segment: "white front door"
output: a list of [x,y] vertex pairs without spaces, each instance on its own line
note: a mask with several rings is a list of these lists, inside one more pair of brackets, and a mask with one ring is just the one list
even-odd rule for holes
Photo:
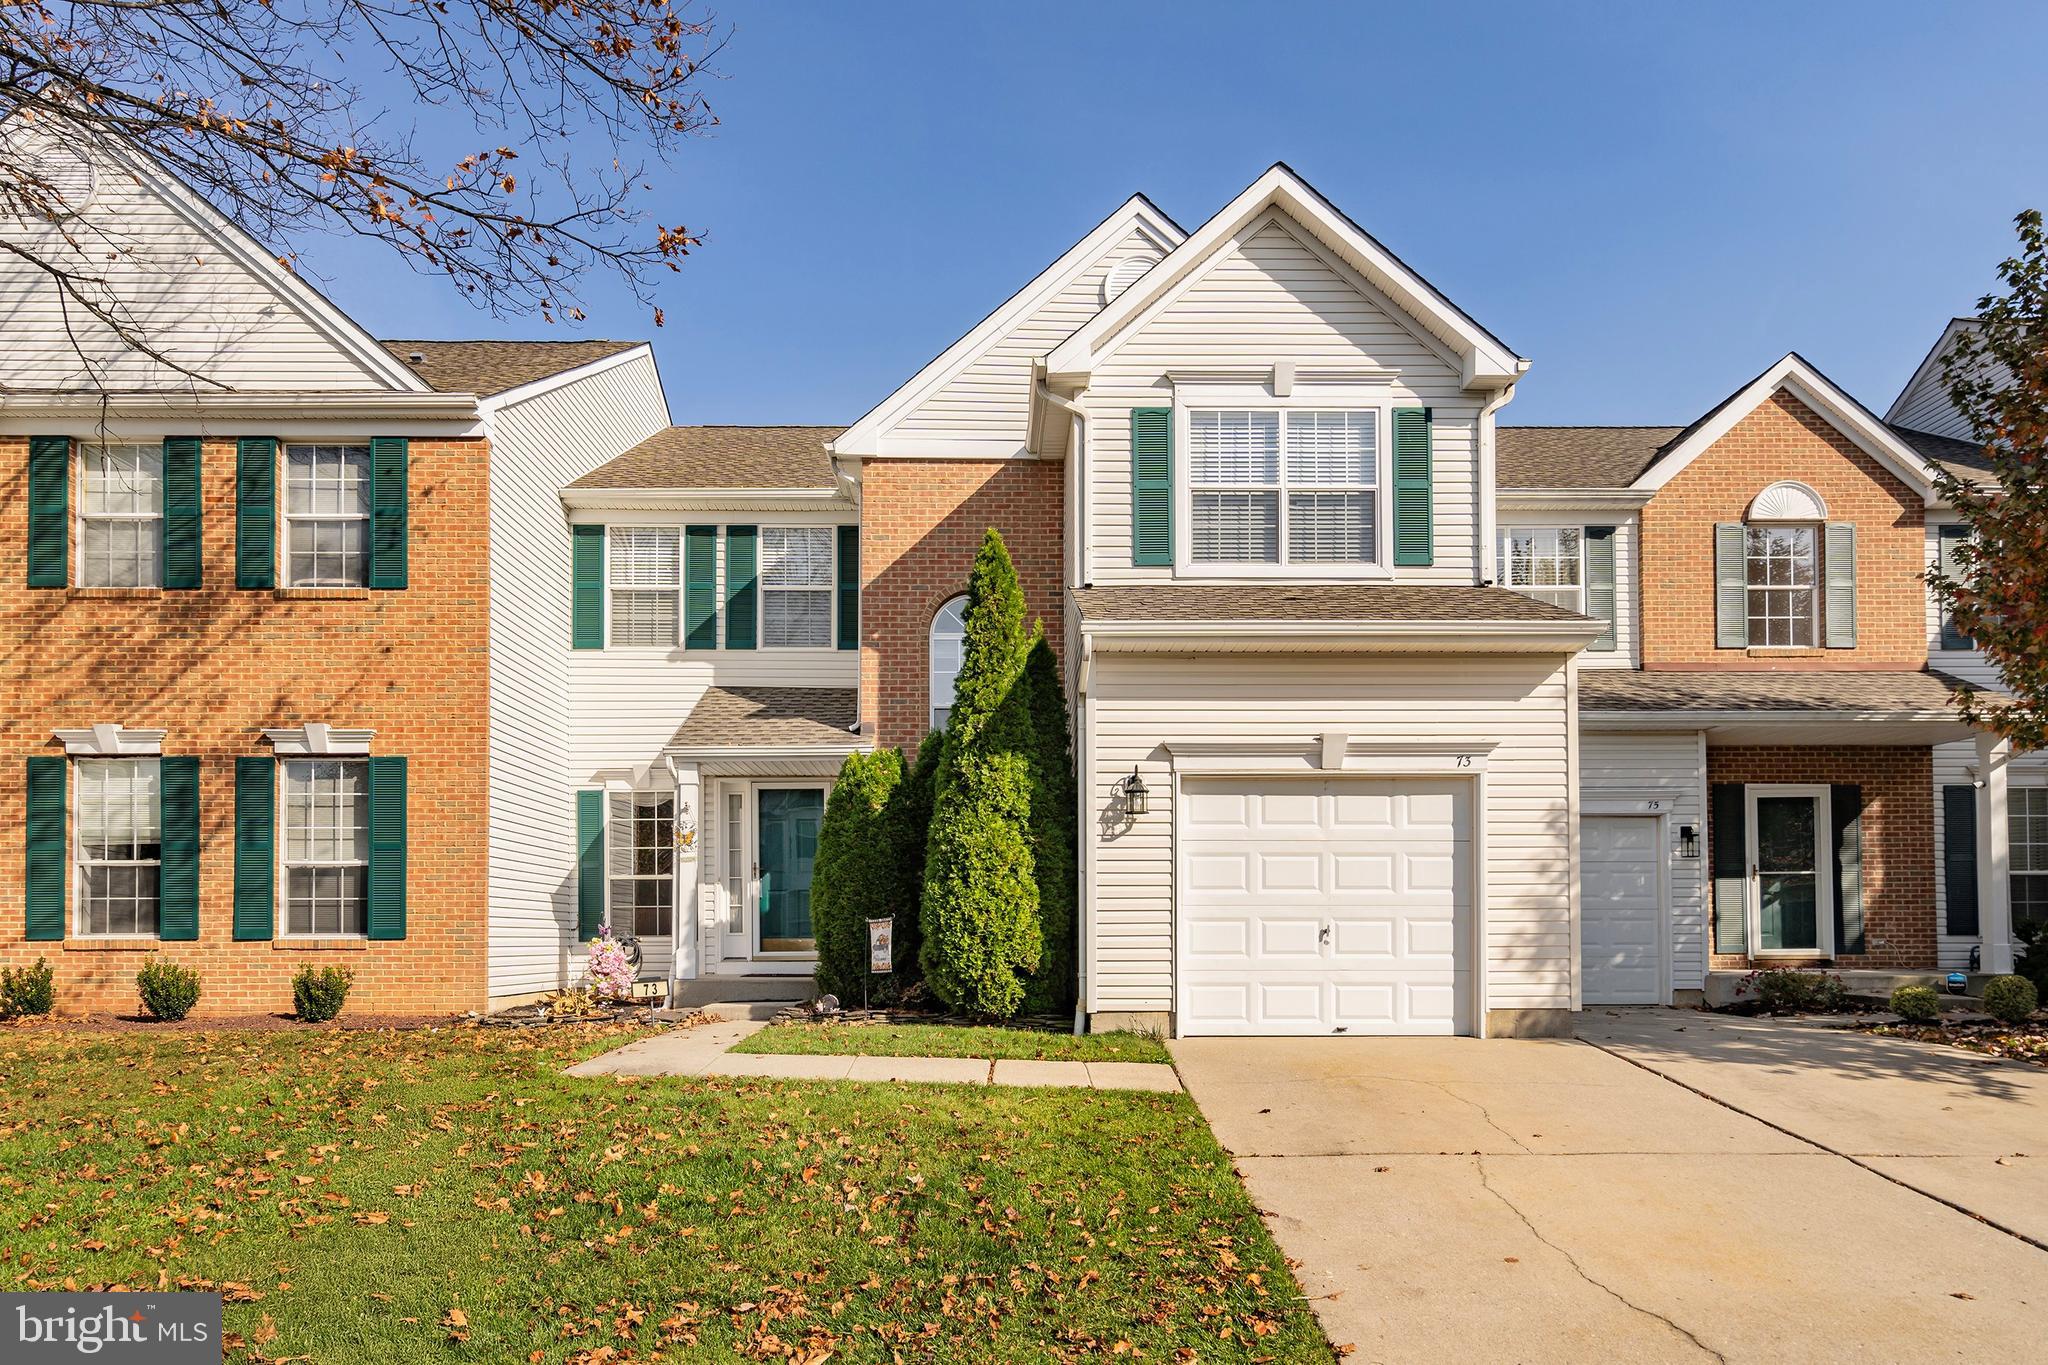
[[1661,944],[1663,914],[1660,869],[1660,820],[1651,816],[1587,816],[1581,821],[1582,997],[1584,1004],[1664,1004]]
[[1457,1034],[1474,1032],[1470,783],[1444,779],[1189,778],[1182,786],[1180,834],[1185,848],[1180,889],[1179,1028],[1184,1034]]

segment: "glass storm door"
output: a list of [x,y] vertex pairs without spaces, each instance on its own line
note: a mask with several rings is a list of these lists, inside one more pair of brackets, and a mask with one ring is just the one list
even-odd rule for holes
[[759,831],[759,942],[763,953],[808,953],[816,951],[810,911],[810,888],[824,801],[822,788],[790,789],[769,788],[758,791]]
[[1821,800],[1817,794],[1751,791],[1752,868],[1758,912],[1758,942],[1761,952],[1824,955],[1822,906],[1826,880],[1820,835],[1824,824]]

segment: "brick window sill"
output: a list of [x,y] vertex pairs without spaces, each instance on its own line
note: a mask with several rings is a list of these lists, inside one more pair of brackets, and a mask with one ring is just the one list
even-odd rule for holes
[[64,952],[153,952],[162,944],[160,939],[149,937],[111,937],[107,938],[67,938],[61,946]]
[[1832,652],[1824,648],[1802,647],[1750,647],[1745,650],[1746,657],[1757,659],[1807,659],[1827,657]]
[[272,940],[273,951],[330,951],[359,952],[368,951],[368,939],[357,937],[335,938],[282,936]]
[[165,596],[164,589],[151,587],[74,587],[69,590],[69,596],[73,599],[102,600],[148,600],[159,599]]
[[371,594],[367,587],[338,588],[292,587],[274,588],[272,596],[279,600],[368,600]]

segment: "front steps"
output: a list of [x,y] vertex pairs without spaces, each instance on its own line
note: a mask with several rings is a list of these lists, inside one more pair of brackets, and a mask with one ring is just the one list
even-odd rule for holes
[[[1978,1008],[1983,984],[1991,978],[1986,974],[1970,974],[1963,994],[1951,994],[1947,986],[1947,973],[1938,971],[1868,970],[1837,970],[1829,968],[1807,969],[1839,977],[1853,999],[1886,1006],[1894,989],[1906,985],[1923,985],[1933,987],[1942,998],[1944,1009]],[[1714,970],[1707,973],[1703,1002],[1710,1008],[1723,1008],[1740,1002],[1747,997],[1738,987],[1753,973],[1748,970]]]

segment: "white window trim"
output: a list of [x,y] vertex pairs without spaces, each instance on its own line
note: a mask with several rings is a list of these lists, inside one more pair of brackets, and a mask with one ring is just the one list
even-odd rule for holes
[[[361,860],[291,862],[288,857],[289,788],[282,763],[287,757],[301,761],[336,760],[362,763],[367,753],[367,746],[358,753],[278,753],[280,764],[275,780],[274,849],[275,862],[273,912],[277,938],[295,941],[367,941],[369,924],[368,885],[369,851],[366,837]],[[294,867],[364,867],[365,902],[363,909],[364,928],[361,932],[339,931],[294,932],[290,928],[290,869]],[[365,771],[365,789],[367,801],[367,775]]]
[[[147,441],[118,441],[88,442],[74,439],[72,461],[74,493],[73,530],[73,580],[79,587],[94,588],[124,586],[137,591],[162,590],[163,584],[166,516],[160,443],[157,447],[159,453],[159,502],[155,513],[93,513],[87,511],[87,452],[111,446],[150,447]],[[119,522],[154,522],[157,529],[156,582],[132,585],[91,584],[86,582],[85,526],[88,521]]]
[[927,720],[929,728],[935,730],[939,728],[933,719],[934,713],[943,707],[949,711],[955,699],[958,669],[948,684],[942,700],[933,653],[936,640],[936,630],[940,616],[956,602],[961,605],[964,648],[964,621],[966,594],[957,594],[943,601],[934,611],[927,627],[927,667],[928,701]]
[[73,757],[137,757],[160,756],[166,730],[149,728],[131,729],[119,723],[97,723],[86,729],[60,729],[52,732],[54,738],[65,745],[67,755]]
[[[687,586],[688,582],[688,537],[685,523],[635,522],[604,523],[605,559],[603,581],[603,650],[627,655],[666,656],[684,647]],[[673,533],[677,537],[678,548],[673,639],[664,645],[621,645],[613,643],[611,633],[615,619],[613,533],[617,531],[653,531]],[[723,576],[724,528],[717,527],[714,542],[714,596],[721,629],[718,645],[723,650]],[[629,591],[667,591],[663,589],[625,589]]]
[[[1833,958],[1837,953],[1834,938],[1834,887],[1833,882],[1831,788],[1824,784],[1745,784],[1745,855],[1749,866],[1746,887],[1749,956],[1754,959],[1786,958],[1791,959]],[[1815,802],[1816,948],[1764,949],[1761,938],[1761,900],[1757,803],[1759,797],[1813,797]]]
[[[349,439],[311,440],[279,440],[276,445],[275,494],[277,520],[275,581],[281,588],[347,592],[368,587],[373,553],[372,529],[367,526],[372,519],[374,490],[367,492],[365,509],[363,513],[295,514],[290,512],[290,449],[295,446],[370,449],[369,441]],[[366,524],[362,582],[349,584],[300,584],[292,576],[292,531],[294,522],[338,522],[360,521]],[[366,490],[371,476],[371,462],[366,460]]]
[[1574,589],[1578,601],[1568,609],[1584,613],[1587,587],[1585,525],[1575,523],[1518,521],[1500,524],[1496,529],[1495,562],[1498,586],[1533,597],[1535,591],[1558,591],[1556,587],[1544,588],[1539,585],[1515,585],[1510,582],[1508,542],[1514,532],[1552,532],[1575,531],[1579,538],[1578,561],[1578,582]]
[[[158,778],[158,857],[153,860],[111,860],[94,862],[98,866],[156,866],[159,871],[158,896],[159,924],[156,933],[128,932],[95,933],[86,929],[85,865],[82,837],[84,824],[80,803],[84,791],[74,761],[69,777],[71,928],[73,938],[95,941],[150,943],[161,941],[162,802],[161,769]],[[157,754],[112,754],[108,755],[85,755],[89,760],[94,757],[141,760],[161,756]]]
[[[2048,871],[2036,870],[2021,872],[2013,870],[2011,863],[2011,850],[2015,843],[2010,837],[2010,825],[2013,818],[2013,796],[2024,791],[2048,791],[2048,778],[2032,776],[2026,778],[2009,778],[2007,818],[2008,824],[2007,890],[2009,906],[2017,904],[2013,894],[2013,882],[2020,877],[2048,877]],[[2031,839],[2026,841],[2030,845],[2034,844]]]
[[[809,651],[829,651],[836,648],[838,624],[837,561],[837,526],[797,523],[763,523],[756,527],[757,647],[764,650]],[[824,534],[827,546],[828,578],[822,588],[770,588],[766,582],[765,553],[765,535],[770,529],[778,531],[795,531]],[[767,600],[770,593],[815,592],[824,591],[827,601],[827,629],[825,642],[820,645],[776,645],[769,642],[767,636]]]
[[308,722],[287,728],[266,728],[263,733],[273,747],[274,755],[279,758],[325,757],[359,757],[368,755],[376,732],[372,729],[334,727],[321,722]]
[[[672,856],[670,873],[664,875],[671,885],[670,928],[667,934],[638,935],[636,926],[627,926],[625,931],[611,921],[618,909],[613,887],[620,882],[659,881],[665,879],[662,873],[615,872],[611,865],[616,831],[607,828],[605,882],[605,921],[615,939],[633,938],[644,944],[652,942],[675,942],[680,926],[682,891],[680,856]],[[635,788],[628,791],[606,790],[606,818],[609,826],[613,798],[624,797],[634,811],[627,835],[636,833],[638,824],[637,805],[642,798],[667,799],[671,804],[671,848],[673,853],[673,832],[675,821],[681,812],[681,793],[673,786]],[[627,914],[636,914],[637,907],[628,905],[625,909]]]
[[[1396,405],[1381,388],[1367,396],[1350,390],[1296,387],[1290,397],[1276,397],[1262,387],[1248,391],[1233,387],[1176,388],[1173,405],[1174,578],[1196,581],[1233,581],[1247,579],[1292,579],[1297,581],[1390,579],[1395,576],[1391,560],[1392,512],[1392,414]],[[1271,410],[1281,412],[1280,445],[1281,473],[1278,542],[1282,561],[1274,564],[1200,562],[1193,559],[1192,410]],[[1374,561],[1360,563],[1314,561],[1297,564],[1287,561],[1286,413],[1296,411],[1375,412]]]
[[[1742,524],[1744,532],[1744,612],[1745,648],[1753,650],[1778,650],[1807,651],[1825,647],[1824,597],[1827,589],[1825,556],[1826,522],[1754,520],[1746,520]],[[1748,535],[1752,526],[1772,530],[1807,530],[1812,536],[1813,581],[1810,586],[1811,602],[1808,618],[1811,638],[1807,643],[1776,645],[1753,643],[1749,638],[1750,629],[1757,621],[1751,605],[1751,594],[1755,592],[1789,590],[1751,584],[1748,579],[1749,563]]]

